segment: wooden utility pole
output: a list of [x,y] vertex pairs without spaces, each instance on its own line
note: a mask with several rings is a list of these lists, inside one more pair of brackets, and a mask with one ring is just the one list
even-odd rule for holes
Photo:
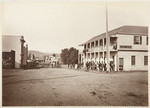
[[110,54],[109,48],[110,38],[108,34],[108,18],[107,5],[107,1],[106,3],[106,44],[107,48],[106,52],[107,56],[107,72],[110,72],[110,62],[109,64],[110,60],[109,62]]

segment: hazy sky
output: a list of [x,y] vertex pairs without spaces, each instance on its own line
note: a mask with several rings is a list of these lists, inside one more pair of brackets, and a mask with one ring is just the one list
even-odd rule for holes
[[[61,49],[67,48],[74,47],[78,48],[78,45],[85,42],[94,36],[104,33],[106,29],[105,18],[105,2],[99,2],[101,1],[93,2],[55,2],[2,2],[2,35],[24,35],[25,39],[29,46],[29,50],[36,50],[44,52],[61,52]],[[125,25],[132,25],[149,26],[149,2],[108,2],[108,8],[109,30]]]

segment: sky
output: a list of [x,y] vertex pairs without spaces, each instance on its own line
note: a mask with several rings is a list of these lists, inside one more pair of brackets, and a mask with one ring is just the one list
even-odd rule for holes
[[[103,33],[106,31],[106,23],[105,2],[97,1],[88,1],[80,2],[82,1],[75,2],[71,1],[71,2],[67,1],[63,2],[57,1],[51,1],[47,2],[2,2],[2,35],[7,35],[18,36],[23,35],[29,47],[29,50],[35,50],[43,52],[52,53],[60,53],[62,49],[67,48],[73,47],[81,49],[78,45],[83,43],[87,41],[93,37]],[[107,2],[108,12],[108,31],[124,25],[149,26],[149,8],[150,2],[135,1],[137,2]]]

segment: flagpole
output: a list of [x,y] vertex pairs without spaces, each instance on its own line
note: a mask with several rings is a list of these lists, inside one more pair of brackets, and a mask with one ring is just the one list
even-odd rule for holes
[[106,52],[107,56],[107,72],[110,72],[109,60],[110,56],[109,45],[110,40],[109,42],[110,38],[108,35],[108,18],[107,5],[107,0],[106,2],[106,44],[107,48]]

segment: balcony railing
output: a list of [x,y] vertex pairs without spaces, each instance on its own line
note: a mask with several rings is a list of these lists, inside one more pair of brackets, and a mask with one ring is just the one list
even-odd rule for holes
[[[103,46],[97,47],[88,48],[87,47],[86,52],[99,52],[104,50],[105,52],[107,48],[105,44],[104,48],[103,50]],[[110,44],[109,49],[110,51],[114,51],[117,50],[117,45],[115,44]]]

